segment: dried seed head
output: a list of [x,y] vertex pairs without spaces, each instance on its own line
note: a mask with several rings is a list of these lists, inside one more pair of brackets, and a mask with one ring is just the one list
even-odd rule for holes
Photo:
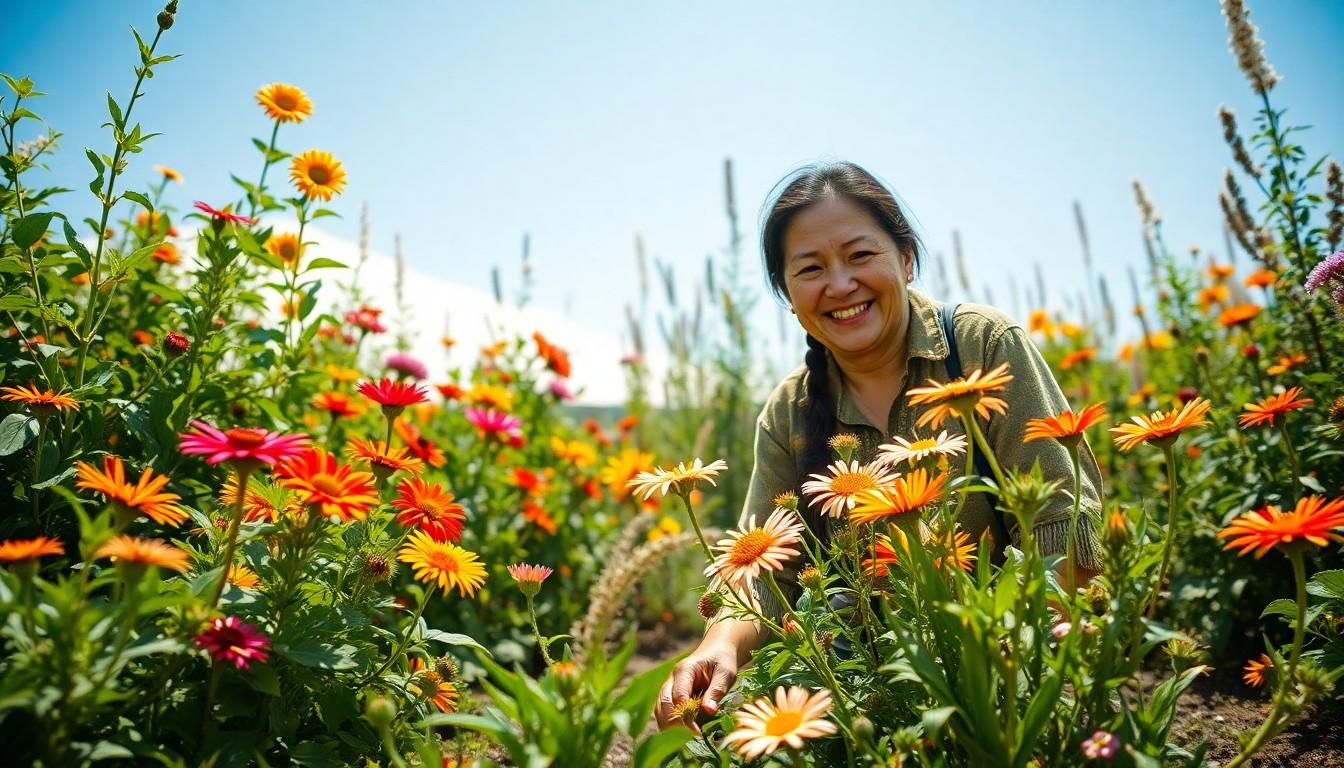
[[1229,31],[1229,48],[1237,58],[1239,67],[1256,93],[1263,94],[1268,92],[1279,82],[1280,78],[1266,59],[1263,51],[1264,43],[1260,38],[1256,26],[1250,21],[1248,8],[1243,0],[1222,0],[1222,9]]
[[1330,421],[1338,427],[1344,430],[1344,395],[1335,399],[1330,408],[1329,415]]
[[852,460],[854,452],[858,450],[861,444],[858,436],[850,433],[840,433],[830,438],[829,443],[830,447],[836,452],[840,459],[847,462]]
[[439,675],[442,680],[452,682],[456,681],[460,674],[460,670],[455,660],[450,657],[445,656],[434,659],[434,671]]

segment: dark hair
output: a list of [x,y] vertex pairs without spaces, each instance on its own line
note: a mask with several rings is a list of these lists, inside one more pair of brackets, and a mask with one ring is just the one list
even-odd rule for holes
[[[831,197],[844,197],[860,205],[893,240],[901,254],[912,254],[916,270],[921,260],[922,246],[892,192],[875,177],[858,165],[846,161],[805,165],[780,181],[763,221],[761,240],[765,271],[773,292],[780,299],[787,300],[784,269],[784,234],[798,212]],[[829,380],[825,346],[808,334],[805,360],[807,368],[807,394],[803,471],[799,484],[811,474],[824,472],[831,456],[829,441],[835,432],[834,399]],[[799,509],[809,527],[820,536],[827,537],[830,531],[821,515],[803,500],[800,487]]]

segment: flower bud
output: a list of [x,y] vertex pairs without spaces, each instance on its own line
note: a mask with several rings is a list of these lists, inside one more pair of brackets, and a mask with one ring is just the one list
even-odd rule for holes
[[854,453],[858,450],[861,444],[858,436],[850,433],[841,433],[830,438],[829,445],[836,453],[841,460],[847,462],[851,461]]
[[804,629],[791,617],[785,617],[782,624],[783,638],[785,644],[791,647],[798,647],[805,639]]
[[1329,411],[1329,418],[1332,423],[1341,429],[1344,429],[1344,395],[1334,400]]
[[1179,389],[1177,393],[1177,398],[1182,405],[1199,397],[1199,392],[1196,388],[1189,386],[1184,386]]
[[1131,525],[1127,514],[1122,510],[1117,510],[1108,517],[1106,527],[1103,533],[1103,544],[1109,549],[1114,552],[1121,550],[1129,543],[1132,537]]
[[1245,346],[1242,351],[1243,356],[1252,360],[1258,359],[1261,353],[1260,347],[1254,343],[1250,343]]
[[1111,595],[1106,585],[1098,581],[1093,581],[1088,586],[1084,595],[1084,600],[1092,611],[1097,614],[1103,614],[1109,607],[1110,599]]
[[873,722],[865,716],[861,715],[854,720],[852,727],[855,738],[861,744],[870,742],[874,735],[875,731]]
[[381,582],[390,581],[395,574],[396,564],[383,555],[379,554],[370,554],[363,558],[360,569],[362,577],[372,582]]
[[707,620],[716,616],[723,605],[724,601],[723,594],[715,590],[709,590],[702,594],[698,603],[698,609],[701,616]]
[[382,695],[376,695],[366,699],[364,716],[375,729],[382,730],[390,727],[397,715],[396,705],[389,697]]
[[821,588],[823,583],[822,573],[814,566],[809,564],[803,568],[798,577],[800,585],[809,590],[817,590]]
[[191,342],[189,338],[180,332],[172,331],[165,335],[162,341],[162,346],[165,353],[170,357],[178,357],[187,352],[190,347]]
[[175,15],[177,8],[177,0],[171,0],[157,16],[157,22],[160,29],[165,31],[171,28],[175,20]]
[[798,498],[797,494],[791,491],[786,491],[776,496],[773,500],[773,504],[778,507],[790,510],[796,512],[798,511]]
[[455,682],[460,674],[460,670],[455,660],[450,657],[445,656],[434,659],[434,670],[444,681]]

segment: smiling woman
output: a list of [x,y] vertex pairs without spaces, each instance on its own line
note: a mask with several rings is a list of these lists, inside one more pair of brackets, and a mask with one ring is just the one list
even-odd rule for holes
[[[894,471],[882,443],[924,444],[951,419],[955,431],[962,423],[956,416],[965,406],[979,415],[975,423],[1000,463],[976,473],[1001,482],[1000,472],[1029,469],[1038,462],[1045,480],[1062,480],[1070,490],[1073,465],[1068,450],[1056,441],[1026,442],[1020,439],[1030,419],[1051,417],[1069,407],[1043,358],[1024,330],[995,308],[971,303],[949,308],[911,288],[920,260],[921,244],[891,192],[864,169],[846,162],[806,167],[786,180],[766,214],[761,240],[767,276],[776,295],[787,302],[807,335],[806,363],[774,388],[757,422],[755,460],[742,520],[765,516],[781,494],[795,492],[812,503],[799,503],[799,512],[809,531],[825,542],[843,524],[861,524],[853,512],[837,517],[824,489],[834,486],[836,465],[852,475],[860,470]],[[701,696],[704,710],[712,714],[763,634],[756,621],[727,618],[711,623],[700,646],[678,666],[664,687],[658,713],[663,724],[672,724],[675,707],[687,697]],[[1008,544],[1032,540],[1043,555],[1066,553],[1074,499],[1068,491],[1054,495],[1035,518],[1028,538],[982,493],[969,494],[957,507],[956,526],[971,542],[988,535],[997,560]],[[1097,542],[1088,519],[1100,513],[1100,472],[1089,448],[1081,443],[1080,508],[1088,513],[1081,518],[1071,567],[1086,573],[1098,567]],[[939,453],[950,464],[937,482],[965,473],[968,450]],[[778,618],[784,610],[770,591],[755,589],[766,618]],[[796,569],[784,569],[784,592],[796,589]],[[936,441],[960,439],[963,450],[970,436],[949,438],[945,429]],[[842,463],[834,465],[833,449],[842,445]],[[937,403],[921,417],[921,402]],[[931,467],[911,471],[912,479]],[[837,442],[838,433],[854,437]]]

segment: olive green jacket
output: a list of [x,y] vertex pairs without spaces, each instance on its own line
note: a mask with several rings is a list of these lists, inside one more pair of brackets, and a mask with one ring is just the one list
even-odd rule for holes
[[[954,326],[964,375],[1006,363],[1013,378],[998,395],[1007,402],[1007,413],[992,415],[985,435],[1004,471],[1014,468],[1027,470],[1038,460],[1045,479],[1063,481],[1064,488],[1036,518],[1034,532],[1040,553],[1065,554],[1073,500],[1072,462],[1065,448],[1053,440],[1023,441],[1027,420],[1056,415],[1069,406],[1043,357],[1025,331],[1004,313],[990,306],[963,302],[955,309]],[[897,435],[912,440],[933,435],[930,427],[916,434],[915,423],[923,409],[909,405],[905,392],[930,381],[948,382],[945,362],[950,350],[938,315],[941,303],[911,289],[906,371],[900,394],[892,406],[885,426],[872,425],[856,406],[834,358],[828,354],[832,392],[839,393],[835,405],[836,431],[857,434],[862,444],[854,458],[867,463],[875,458],[878,446]],[[758,418],[755,439],[755,461],[741,520],[755,516],[758,522],[768,516],[778,493],[797,490],[803,478],[807,369],[803,365],[775,387]],[[1082,464],[1078,557],[1080,565],[1099,570],[1098,544],[1091,518],[1100,518],[1102,480],[1097,462],[1085,440],[1080,444]],[[967,500],[958,522],[975,541],[987,530],[993,533],[994,512],[985,493],[975,493]],[[950,469],[954,477],[965,472],[965,456],[953,458]],[[1014,520],[1006,515],[1004,522],[1014,544],[1021,542]],[[948,419],[940,428],[957,435],[962,432],[960,420]]]

